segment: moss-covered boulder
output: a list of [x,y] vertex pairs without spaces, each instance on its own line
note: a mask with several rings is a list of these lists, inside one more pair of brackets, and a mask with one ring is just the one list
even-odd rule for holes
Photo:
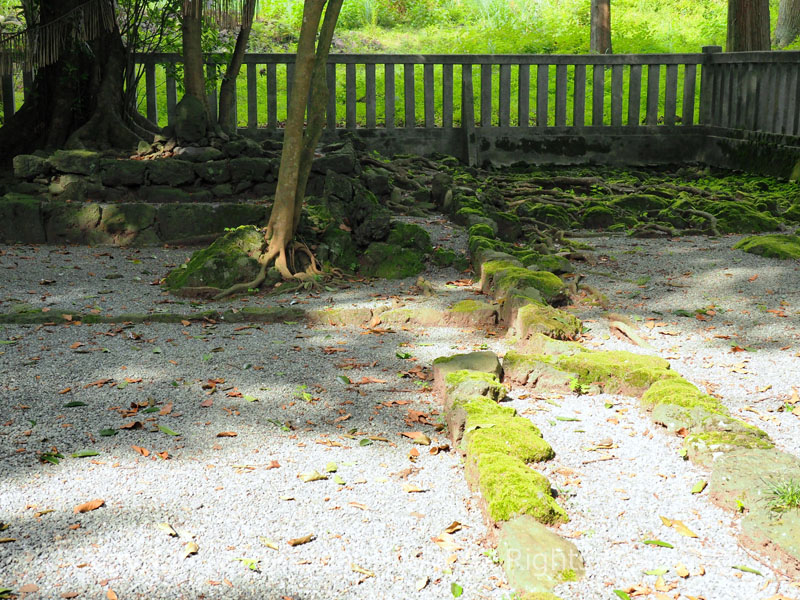
[[464,369],[447,373],[444,378],[445,392],[449,397],[470,396],[483,396],[497,403],[506,397],[508,390],[494,374]]
[[492,219],[497,223],[497,230],[496,234],[501,240],[512,243],[517,242],[521,237],[523,232],[522,228],[522,224],[519,217],[515,214],[507,212],[493,212]]
[[164,185],[179,186],[189,184],[193,182],[195,178],[194,166],[191,162],[169,158],[147,161],[147,177],[150,184],[157,185]]
[[696,386],[676,375],[676,376],[656,381],[646,390],[642,396],[641,401],[644,406],[650,408],[655,408],[661,405],[667,405],[679,407],[685,409],[700,409],[708,413],[713,413],[721,415],[728,415],[728,411],[720,401],[713,397],[700,391]]
[[552,359],[545,355],[533,354],[525,354],[515,351],[508,351],[503,359],[503,367],[506,380],[528,387],[538,389],[547,392],[564,392],[571,391],[574,379],[574,375],[557,368],[552,363]]
[[231,175],[229,164],[227,160],[211,160],[213,161],[202,162],[194,164],[194,172],[204,182],[212,184],[223,184],[230,181]]
[[654,356],[635,354],[623,351],[586,351],[567,356],[559,356],[554,361],[555,366],[565,371],[576,373],[576,384],[582,387],[598,383],[606,393],[625,393],[638,396],[658,380],[680,377],[675,372],[670,370],[668,361]]
[[356,271],[359,267],[359,261],[357,249],[351,235],[349,233],[337,228],[331,228],[324,232],[317,249],[317,258],[325,268],[335,267],[351,273]]
[[630,194],[618,197],[612,200],[609,204],[612,206],[638,213],[655,211],[659,211],[669,206],[671,201],[661,197],[650,194]]
[[97,204],[73,204],[58,202],[44,205],[45,225],[46,236],[49,243],[88,243],[90,232],[96,230],[101,218],[101,207]]
[[57,150],[49,157],[48,161],[51,167],[56,171],[63,173],[90,175],[95,172],[99,164],[101,158],[99,153],[85,150]]
[[476,483],[486,503],[488,516],[495,522],[507,521],[516,516],[529,515],[540,523],[553,524],[567,521],[568,517],[563,508],[558,505],[552,495],[550,484],[546,477],[536,471],[520,459],[501,453],[485,453],[477,456],[467,466],[468,478]]
[[260,255],[263,242],[263,233],[255,226],[242,226],[227,233],[208,247],[194,253],[189,262],[184,264],[170,272],[165,279],[164,285],[170,292],[179,292],[187,288],[208,288],[225,289],[237,283],[253,280],[261,268],[256,258]]
[[46,239],[42,221],[39,198],[22,194],[10,193],[0,197],[0,239],[7,243],[44,243]]
[[541,462],[553,458],[555,454],[550,445],[543,439],[539,430],[528,418],[518,416],[513,408],[501,406],[489,398],[479,396],[463,399],[458,395],[450,410],[454,413],[447,418],[454,443],[463,445],[468,456],[475,457],[486,454],[497,453],[517,458],[525,463]]
[[616,221],[616,216],[614,211],[609,207],[601,205],[594,205],[587,208],[581,215],[581,221],[584,227],[592,229],[604,229],[613,225]]
[[517,212],[520,216],[532,218],[539,221],[560,229],[569,229],[575,221],[565,207],[546,203],[546,204],[530,202],[519,207]]
[[49,171],[49,165],[46,159],[35,155],[18,155],[13,158],[13,166],[14,176],[21,179],[32,179],[46,175]]
[[488,303],[476,300],[464,300],[455,304],[449,309],[447,319],[449,323],[460,326],[483,327],[495,325],[497,323],[498,313],[496,306]]
[[514,595],[521,600],[560,600],[551,591],[559,583],[581,579],[585,574],[585,567],[582,557],[574,543],[561,537],[529,516],[522,516],[501,524],[497,549],[510,586],[522,595]]
[[718,228],[721,233],[739,233],[776,231],[781,223],[774,217],[767,213],[759,211],[751,204],[746,202],[726,201],[717,201],[709,204],[706,210],[716,217],[718,221]]
[[144,184],[149,161],[131,160],[121,160],[105,159],[100,162],[100,177],[103,185],[112,187],[119,186],[139,186]]
[[742,239],[733,246],[734,249],[740,249],[746,252],[770,258],[789,259],[800,260],[800,236],[796,235],[776,235],[753,236]]
[[512,290],[525,291],[527,287],[536,290],[547,303],[556,303],[565,297],[566,286],[560,278],[548,271],[536,271],[521,267],[516,267],[505,264],[497,264],[494,260],[483,264],[481,269],[482,275],[481,279],[482,289],[485,293],[492,293],[498,299],[507,297]]
[[386,240],[387,244],[394,244],[406,248],[418,251],[423,254],[430,254],[433,250],[430,236],[427,231],[418,225],[411,223],[398,222],[396,221],[391,223],[391,228],[388,236]]
[[555,254],[540,254],[535,251],[521,257],[520,259],[525,267],[534,270],[551,272],[557,275],[572,272],[573,268],[569,260],[563,256]]
[[459,271],[465,271],[469,266],[469,261],[463,254],[457,253],[450,249],[440,247],[435,249],[431,255],[431,259],[434,264],[439,267],[451,267]]
[[707,431],[689,434],[684,440],[684,447],[690,460],[695,463],[702,466],[709,466],[713,463],[714,455],[742,450],[768,450],[774,447],[766,433],[754,427],[751,431]]
[[520,339],[525,340],[539,333],[555,339],[566,340],[574,340],[580,335],[583,326],[580,320],[573,315],[565,311],[545,305],[530,303],[518,309],[513,325],[513,334]]
[[103,205],[102,214],[98,229],[107,239],[103,242],[119,246],[137,245],[141,246],[158,244],[159,240],[154,230],[156,208],[150,205],[137,203],[126,203],[113,205]]
[[389,244],[382,242],[372,242],[360,258],[361,273],[368,277],[378,277],[388,279],[400,279],[415,276],[422,272],[425,266],[420,252],[393,244]]
[[503,369],[497,355],[490,351],[480,351],[476,352],[439,357],[433,361],[433,376],[435,381],[443,386],[445,377],[450,373],[463,370],[478,371],[494,375],[500,381],[503,375]]

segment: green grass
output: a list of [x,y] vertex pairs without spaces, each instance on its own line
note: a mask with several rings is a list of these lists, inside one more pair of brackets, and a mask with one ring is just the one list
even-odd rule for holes
[[800,481],[793,479],[783,481],[769,484],[770,497],[768,501],[771,510],[775,512],[784,512],[800,508]]

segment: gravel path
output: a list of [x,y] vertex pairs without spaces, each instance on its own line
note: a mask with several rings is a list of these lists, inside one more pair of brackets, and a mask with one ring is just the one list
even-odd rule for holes
[[[492,562],[477,496],[468,491],[458,453],[448,450],[436,401],[427,389],[427,368],[436,356],[486,347],[504,353],[504,341],[491,333],[450,328],[375,330],[290,323],[252,326],[217,323],[110,325],[59,324],[52,326],[4,326],[0,351],[0,481],[0,521],[10,526],[0,534],[17,541],[0,544],[0,587],[30,589],[27,598],[53,598],[74,592],[97,599],[111,589],[121,598],[448,598],[453,582],[464,588],[464,598],[510,598],[500,567]],[[558,532],[573,538],[586,559],[588,577],[555,590],[568,599],[616,598],[612,590],[646,585],[655,599],[657,577],[643,572],[663,568],[667,598],[765,599],[779,593],[797,599],[799,590],[736,546],[736,519],[689,490],[708,475],[678,457],[678,440],[657,430],[632,399],[612,396],[532,398],[521,388],[512,391],[512,405],[538,425],[558,456],[543,468],[572,519]],[[764,259],[729,250],[736,238],[632,241],[622,237],[584,239],[597,248],[598,264],[577,266],[588,282],[608,295],[614,312],[624,314],[648,336],[652,349],[637,348],[610,336],[604,309],[577,308],[589,328],[587,346],[659,354],[691,381],[720,395],[736,415],[767,430],[780,448],[798,454],[798,417],[777,410],[800,384],[799,330],[800,278],[797,264]],[[186,250],[2,246],[0,311],[21,303],[53,309],[146,312],[151,309],[187,312],[209,309],[166,296],[152,283],[189,256]],[[439,293],[430,299],[414,295],[413,280],[352,285],[346,289],[276,298],[306,308],[400,302],[443,308],[476,292],[446,283],[463,275],[446,269],[424,273]],[[464,248],[464,233],[439,220],[431,225],[435,242]],[[658,516],[681,520],[699,537],[687,538],[664,526]],[[712,307],[708,321],[674,316],[673,311]],[[54,448],[66,456],[58,465],[38,463],[36,453]],[[417,446],[399,432],[424,431],[432,446]],[[106,502],[97,510],[76,515],[74,506],[98,498]],[[450,547],[439,535],[455,521],[461,524]],[[276,297],[244,298],[249,305],[275,305]],[[329,479],[304,482],[297,476],[316,471]],[[674,549],[642,544],[646,538],[670,542]],[[225,309],[246,303],[239,299],[211,305]],[[294,547],[288,541],[310,535],[314,540]],[[764,577],[737,570],[733,566],[755,567]],[[97,456],[72,458],[80,450],[97,450]],[[686,579],[675,572],[680,562],[690,571]],[[190,542],[197,543],[197,553],[183,558]],[[159,524],[168,523],[179,535],[172,538]]]

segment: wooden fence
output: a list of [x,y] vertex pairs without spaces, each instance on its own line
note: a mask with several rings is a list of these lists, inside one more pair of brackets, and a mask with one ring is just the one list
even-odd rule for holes
[[[329,88],[336,91],[329,99],[327,120],[328,128],[353,129],[465,128],[524,129],[622,127],[690,128],[702,126],[800,136],[800,52],[722,53],[720,47],[706,47],[702,53],[625,55],[369,55],[331,54],[327,72]],[[238,126],[251,130],[280,129],[290,99],[294,58],[293,54],[248,54],[237,87]],[[148,119],[161,125],[172,123],[179,98],[179,74],[182,58],[177,54],[150,54],[137,57],[144,73],[140,87],[140,108]],[[3,77],[0,83],[6,119],[16,109],[15,90],[28,90],[31,78],[28,74]],[[211,111],[216,114],[220,56],[208,56],[207,67]]]

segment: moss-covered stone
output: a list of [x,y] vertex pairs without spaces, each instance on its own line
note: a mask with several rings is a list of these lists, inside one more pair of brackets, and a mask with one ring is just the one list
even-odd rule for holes
[[249,181],[253,183],[266,181],[272,170],[272,163],[269,159],[249,157],[238,157],[230,160],[229,165],[231,180],[235,183],[243,181]]
[[521,267],[513,267],[498,271],[492,278],[487,291],[491,291],[497,298],[503,298],[513,289],[524,291],[528,286],[538,291],[546,302],[551,303],[564,295],[566,286],[560,278],[548,271],[534,271]]
[[358,252],[352,237],[349,233],[337,228],[331,228],[324,232],[317,250],[317,257],[323,266],[327,268],[334,267],[351,273],[356,271],[359,267]]
[[447,373],[444,378],[446,394],[451,397],[468,396],[483,396],[491,399],[492,401],[497,402],[506,397],[508,390],[498,379],[494,374],[478,371],[464,369]]
[[32,179],[43,176],[49,172],[49,166],[47,160],[39,156],[33,155],[18,155],[13,157],[13,169],[15,177],[22,179]]
[[382,242],[372,242],[360,258],[361,273],[368,277],[378,277],[388,279],[400,279],[417,275],[425,269],[421,253],[393,244],[389,244]]
[[439,357],[433,361],[433,372],[434,380],[444,386],[445,377],[450,373],[463,370],[478,371],[491,374],[499,380],[503,378],[503,370],[497,355],[490,351],[480,351],[476,352]]
[[748,510],[768,509],[767,500],[771,497],[770,486],[777,482],[791,480],[800,481],[800,459],[794,455],[771,449],[748,448],[730,449],[717,455],[713,462],[713,468],[707,492],[715,503],[725,508],[738,511],[741,506]]
[[391,229],[386,240],[387,244],[394,244],[404,248],[415,250],[423,254],[430,254],[433,250],[430,236],[427,231],[418,225],[411,223],[405,223],[396,221],[391,223]]
[[796,235],[766,235],[762,236],[753,236],[742,239],[733,246],[734,249],[740,249],[746,252],[770,258],[789,259],[800,260],[800,236]]
[[189,262],[184,264],[170,272],[167,276],[164,284],[167,289],[174,292],[186,287],[206,287],[224,289],[236,283],[252,280],[259,272],[260,266],[257,260],[263,244],[263,234],[255,226],[243,226],[225,234],[208,247],[194,253]]
[[710,413],[725,415],[729,414],[727,409],[716,398],[701,392],[695,385],[676,375],[669,378],[654,382],[643,395],[641,401],[645,407],[654,407],[661,404],[667,404],[689,409],[698,408]]
[[623,351],[586,351],[567,356],[556,357],[555,365],[562,370],[575,373],[579,385],[601,384],[605,393],[629,393],[638,395],[649,388],[654,383],[662,379],[680,377],[669,369],[669,362],[658,357],[635,354]]
[[131,160],[121,160],[105,159],[100,162],[100,178],[103,185],[108,186],[139,186],[144,184],[148,165],[147,161]]
[[143,186],[137,192],[137,197],[143,201],[155,204],[174,204],[187,203],[191,201],[191,196],[184,190],[175,188],[168,186],[159,186],[154,185],[150,186]]
[[556,274],[562,274],[572,272],[573,268],[569,260],[564,256],[552,254],[541,254],[533,252],[520,258],[525,267],[541,271],[547,271]]
[[552,363],[551,357],[539,354],[525,354],[510,350],[503,359],[503,366],[506,379],[530,388],[539,389],[548,392],[564,392],[571,391],[574,379],[574,375],[557,368]]
[[689,459],[698,464],[707,466],[712,463],[714,453],[729,452],[737,450],[765,450],[773,448],[774,444],[770,441],[766,433],[754,428],[753,432],[733,432],[709,431],[689,434],[685,439],[684,443]]
[[505,212],[493,212],[492,218],[497,224],[496,236],[504,241],[514,243],[518,241],[522,235],[522,224],[519,217],[513,213]]
[[0,197],[0,239],[8,243],[44,243],[46,239],[42,221],[39,199],[34,197],[23,194],[10,193]]
[[54,170],[63,173],[69,173],[87,175],[93,174],[97,168],[100,160],[100,153],[84,150],[57,150],[49,157],[48,162]]
[[568,521],[567,513],[557,503],[552,495],[549,480],[517,458],[500,453],[488,453],[480,455],[473,460],[473,467],[477,473],[478,486],[485,500],[489,517],[495,522],[507,521],[515,516],[528,514],[542,524],[553,524]]
[[495,233],[492,228],[488,225],[484,223],[476,223],[470,227],[468,232],[470,237],[478,236],[483,237],[489,239],[495,239]]
[[715,216],[718,221],[718,228],[721,233],[744,233],[751,232],[755,233],[778,230],[780,224],[778,220],[769,214],[759,211],[750,204],[745,202],[725,201],[717,201],[709,204],[706,210]]
[[217,222],[214,206],[206,204],[180,204],[165,204],[158,207],[157,216],[159,235],[161,239],[168,241],[185,239],[193,236],[221,232],[224,227]]
[[519,216],[529,217],[560,229],[569,229],[575,221],[565,207],[557,205],[549,204],[540,204],[528,203],[517,208]]
[[597,229],[602,229],[607,228],[614,224],[616,220],[616,216],[614,211],[606,206],[598,205],[594,205],[586,209],[583,213],[581,219],[584,226],[588,228]]
[[102,211],[99,204],[71,204],[55,202],[44,206],[46,236],[49,243],[87,243],[90,233],[96,229],[100,221]]
[[650,194],[630,194],[616,198],[610,202],[610,205],[638,213],[654,211],[659,211],[669,206],[671,201],[661,197]]
[[573,581],[582,578],[585,574],[584,562],[576,546],[570,541],[562,538],[548,528],[538,523],[530,517],[522,516],[501,524],[497,549],[510,585],[515,590],[522,594],[513,596],[521,600],[561,600],[550,591],[557,585],[567,580]]
[[212,184],[222,184],[228,182],[231,176],[228,160],[213,160],[211,161],[194,163],[194,173],[205,182]]
[[469,262],[463,254],[459,254],[448,248],[439,247],[434,250],[431,256],[433,263],[440,267],[452,267],[459,271],[467,270]]
[[124,203],[126,204],[106,205],[102,206],[102,214],[98,229],[105,237],[104,242],[119,246],[136,245],[149,245],[158,243],[158,238],[153,229],[156,212],[155,207],[145,204]]
[[555,339],[566,340],[574,340],[579,336],[582,330],[582,323],[578,318],[568,312],[545,305],[531,303],[519,308],[513,326],[515,335],[524,340],[529,338],[535,334],[540,333]]
[[483,397],[474,397],[463,403],[456,400],[453,409],[462,409],[465,414],[463,440],[468,456],[475,458],[488,453],[498,453],[516,458],[526,463],[540,462],[553,458],[555,454],[551,447],[542,437],[540,432],[529,419],[517,416],[514,409],[501,406],[489,398]]
[[193,182],[195,178],[194,166],[191,162],[170,158],[166,159],[162,159],[147,161],[147,176],[149,183],[156,185],[162,185],[179,186],[189,184]]
[[438,310],[433,308],[423,307],[409,307],[389,310],[384,311],[380,314],[381,324],[388,326],[396,326],[412,324],[430,327],[440,325],[445,321],[445,314]]
[[497,324],[498,315],[497,306],[492,305],[485,302],[474,300],[464,300],[455,304],[448,310],[447,321],[452,324],[464,327],[485,327]]

